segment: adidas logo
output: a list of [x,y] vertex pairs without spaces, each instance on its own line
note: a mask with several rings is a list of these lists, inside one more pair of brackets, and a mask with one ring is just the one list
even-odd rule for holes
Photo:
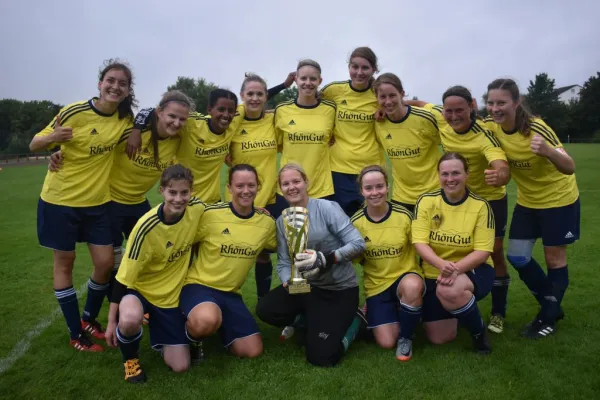
[[202,145],[203,144],[205,143],[204,139],[201,139],[200,137],[199,141]]
[[387,134],[386,139],[392,139],[392,137],[390,133],[388,133],[388,136]]
[[244,128],[240,133],[240,135],[246,135],[247,133],[247,132]]
[[371,241],[369,237],[367,236],[366,235],[364,239],[365,243],[366,243]]
[[289,125],[291,126],[296,125],[295,121],[293,120],[291,120],[288,125]]
[[434,221],[438,221],[438,223],[441,219],[439,216],[439,214],[438,216],[437,214],[433,216],[432,219]]
[[346,99],[342,100],[340,104],[343,105],[347,105],[347,101],[345,100]]
[[227,228],[226,228],[220,233],[227,235],[231,234],[230,233],[229,229]]
[[169,241],[167,241],[166,246],[166,248],[172,247],[173,245],[173,243]]
[[90,135],[97,135],[98,133],[96,129],[94,128],[90,131]]
[[150,152],[151,151],[147,148],[144,148],[143,153],[145,154],[149,154]]
[[570,239],[575,237],[575,235],[573,235],[570,231],[565,235],[565,239]]

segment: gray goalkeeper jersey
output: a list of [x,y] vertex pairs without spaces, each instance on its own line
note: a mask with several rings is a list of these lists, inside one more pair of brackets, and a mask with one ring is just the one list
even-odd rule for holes
[[[365,251],[365,243],[361,235],[341,208],[338,203],[326,200],[310,198],[307,205],[309,216],[308,249],[320,251],[326,255],[334,251],[337,262],[326,271],[307,281],[313,286],[330,290],[340,290],[358,286],[352,262],[353,258]],[[278,260],[277,270],[281,282],[287,282],[291,276],[291,262],[286,239],[283,220],[281,216],[277,219]]]

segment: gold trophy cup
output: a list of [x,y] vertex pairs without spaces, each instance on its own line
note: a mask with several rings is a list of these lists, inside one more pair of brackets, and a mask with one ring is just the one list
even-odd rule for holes
[[282,212],[282,216],[286,239],[288,246],[289,255],[291,260],[291,277],[288,283],[288,292],[291,294],[302,294],[310,292],[310,286],[307,282],[298,272],[295,265],[295,258],[296,254],[306,251],[308,243],[309,219],[309,213],[308,209],[301,207],[289,207]]

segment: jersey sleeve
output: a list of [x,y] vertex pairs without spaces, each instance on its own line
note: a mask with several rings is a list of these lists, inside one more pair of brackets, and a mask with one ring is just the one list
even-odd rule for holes
[[531,135],[538,135],[542,137],[547,143],[549,145],[554,149],[563,148],[563,146],[556,134],[544,121],[538,118],[532,119],[530,130]]
[[327,226],[330,233],[338,237],[344,245],[335,250],[336,261],[351,261],[356,256],[360,254],[366,249],[366,245],[360,233],[355,227],[337,202],[333,202],[325,201],[328,205],[321,216],[327,219]]
[[278,259],[276,269],[281,282],[283,283],[288,281],[291,277],[291,262],[288,250],[288,246],[285,234],[283,223],[283,219],[280,217],[277,221],[277,257]]
[[429,210],[428,210],[425,198],[421,198],[417,200],[415,208],[415,212],[413,222],[412,220],[411,233],[412,243],[422,243],[429,244],[430,227],[429,224]]
[[485,200],[484,204],[480,207],[474,232],[474,250],[486,251],[491,253],[493,251],[495,235],[495,222],[493,213],[491,207]]
[[[49,135],[54,132],[56,122],[59,115],[62,118],[64,118],[63,113],[71,106],[67,106],[62,108],[59,112],[50,122],[47,126],[35,135],[39,137],[44,137]],[[56,149],[61,145],[53,142],[49,144],[46,148],[48,151],[52,151]],[[67,122],[67,124],[63,126],[70,126]]]
[[145,266],[152,259],[152,250],[149,241],[146,237],[147,231],[147,225],[140,221],[134,228],[129,237],[124,255],[116,277],[119,282],[128,287],[135,285],[138,276]]
[[135,115],[134,124],[134,128],[137,129],[143,130],[150,122],[151,117],[154,111],[154,108],[145,108],[141,110],[140,110],[136,116]]

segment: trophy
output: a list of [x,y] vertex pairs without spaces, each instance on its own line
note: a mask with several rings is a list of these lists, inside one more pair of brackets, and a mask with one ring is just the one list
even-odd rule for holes
[[303,252],[307,249],[308,243],[309,217],[309,213],[308,209],[301,207],[292,207],[285,209],[282,213],[282,217],[289,254],[291,261],[291,278],[288,284],[288,292],[291,294],[302,294],[310,292],[310,286],[307,282],[298,272],[295,265],[295,258],[296,254]]

